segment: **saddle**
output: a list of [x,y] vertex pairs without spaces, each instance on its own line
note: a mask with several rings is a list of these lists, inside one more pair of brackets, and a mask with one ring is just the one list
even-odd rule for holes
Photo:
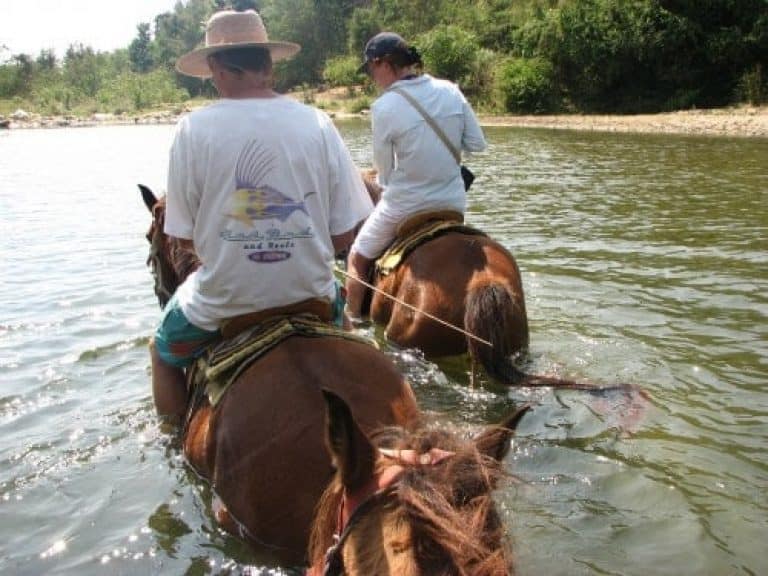
[[218,404],[230,386],[256,361],[279,344],[292,336],[344,338],[376,346],[372,340],[344,330],[332,324],[332,308],[328,301],[320,299],[310,299],[293,305],[278,307],[229,319],[223,323],[221,331],[224,339],[210,346],[190,369],[187,381],[191,399],[189,417],[205,397],[213,408]]
[[380,278],[386,276],[395,270],[411,251],[419,246],[443,234],[450,232],[457,232],[472,235],[485,235],[482,231],[464,224],[464,217],[460,212],[448,210],[430,211],[416,213],[398,226],[396,238],[385,251],[375,262],[375,278]]

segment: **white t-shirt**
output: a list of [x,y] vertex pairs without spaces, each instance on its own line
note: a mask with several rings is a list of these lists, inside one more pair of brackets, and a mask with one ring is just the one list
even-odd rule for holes
[[193,324],[210,331],[218,328],[223,319],[316,297],[335,298],[332,237],[350,231],[373,210],[361,177],[332,121],[325,113],[285,97],[262,99],[224,99],[180,119],[170,154],[165,232],[178,238],[191,239],[202,264],[177,290],[181,310]]
[[[463,212],[466,206],[466,196],[459,168],[453,155],[418,111],[400,94],[387,90],[372,105],[372,118],[374,161],[380,183],[384,187],[382,208],[393,214],[404,217],[420,210],[451,208]],[[415,78],[397,81],[391,87],[399,87],[413,96],[441,128],[457,150],[476,152],[486,149],[486,141],[473,110],[457,86],[449,81],[434,78],[426,73]]]

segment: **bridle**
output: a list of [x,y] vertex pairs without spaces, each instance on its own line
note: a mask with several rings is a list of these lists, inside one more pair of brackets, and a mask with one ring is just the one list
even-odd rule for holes
[[[342,576],[345,572],[342,551],[348,537],[364,516],[382,502],[396,494],[400,480],[407,466],[424,465],[435,466],[455,453],[434,448],[420,455],[414,450],[401,450],[379,449],[379,453],[384,457],[395,461],[364,485],[352,492],[344,491],[341,498],[337,515],[336,531],[333,536],[334,543],[326,550],[321,576]],[[314,568],[308,571],[308,575],[318,574]]]
[[164,243],[165,235],[163,234],[164,216],[159,201],[152,210],[153,220],[152,226],[147,234],[147,238],[150,243],[150,248],[147,263],[151,270],[155,281],[154,289],[160,305],[162,309],[173,295],[173,290],[169,288],[169,284],[167,276],[175,276],[173,271],[162,256],[165,248]]

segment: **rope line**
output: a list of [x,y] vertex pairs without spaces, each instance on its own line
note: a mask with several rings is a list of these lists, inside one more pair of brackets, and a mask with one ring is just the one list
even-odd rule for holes
[[481,343],[493,348],[493,344],[467,331],[448,322],[430,314],[411,305],[394,296],[393,296],[353,275],[348,273],[335,265],[334,270],[346,277],[354,280],[375,292],[382,295],[407,308],[447,327],[457,331]]

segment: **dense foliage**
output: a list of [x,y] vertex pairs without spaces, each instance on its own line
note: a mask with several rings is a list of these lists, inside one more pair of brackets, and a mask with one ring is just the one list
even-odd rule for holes
[[422,49],[427,72],[456,81],[479,106],[500,111],[541,113],[562,110],[638,112],[727,105],[740,102],[763,103],[768,95],[768,0],[187,0],[178,2],[173,11],[158,15],[152,23],[140,23],[131,45],[111,53],[99,53],[86,46],[72,45],[60,62],[49,50],[36,55],[13,54],[0,64],[0,99],[8,104],[26,104],[42,112],[135,111],[182,101],[190,97],[214,95],[209,83],[176,75],[173,66],[177,57],[203,41],[202,23],[214,11],[226,6],[260,10],[272,38],[299,42],[303,49],[296,58],[278,66],[279,90],[323,84],[340,85],[364,81],[354,71],[367,38],[381,30],[395,30]]

